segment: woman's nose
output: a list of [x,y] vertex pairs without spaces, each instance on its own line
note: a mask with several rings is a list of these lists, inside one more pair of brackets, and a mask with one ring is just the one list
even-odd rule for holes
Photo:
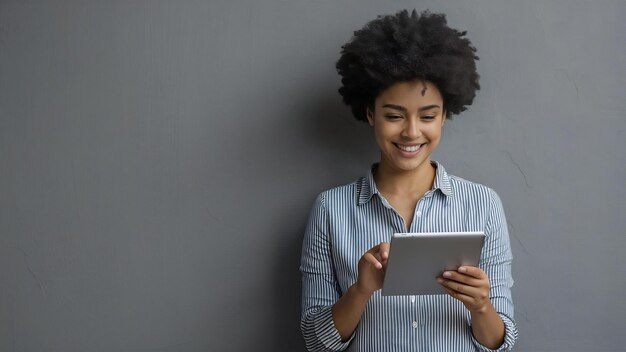
[[407,119],[404,127],[402,135],[408,139],[415,139],[421,135],[421,133],[419,127],[419,123],[413,119],[409,118],[410,119]]

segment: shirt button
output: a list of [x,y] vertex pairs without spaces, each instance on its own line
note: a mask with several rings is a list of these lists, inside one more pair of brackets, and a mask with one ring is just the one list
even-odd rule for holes
[[421,211],[417,211],[416,214],[417,217],[420,217],[421,215]]
[[415,296],[411,296],[411,302],[414,303],[415,301]]
[[413,321],[412,326],[414,327],[412,328],[417,328],[418,326],[418,325],[417,321]]

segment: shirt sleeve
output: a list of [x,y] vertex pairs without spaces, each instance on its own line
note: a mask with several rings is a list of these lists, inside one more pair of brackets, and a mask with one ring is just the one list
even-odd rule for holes
[[332,316],[332,306],[341,296],[341,291],[337,281],[331,255],[331,244],[328,237],[329,230],[327,213],[324,203],[324,195],[322,192],[317,198],[311,211],[305,232],[303,243],[300,270],[302,274],[302,312],[300,326],[306,346],[309,351],[341,351],[347,349],[354,336],[354,332],[347,342],[342,342],[338,331],[335,326]]
[[490,198],[490,210],[485,230],[485,242],[481,259],[480,266],[486,273],[490,280],[490,300],[496,311],[503,321],[505,328],[505,334],[503,344],[496,349],[489,349],[481,344],[472,336],[473,343],[479,351],[507,351],[511,350],[518,337],[517,327],[514,318],[514,308],[511,295],[511,288],[514,282],[511,272],[512,255],[506,219],[501,201],[496,192],[489,188]]

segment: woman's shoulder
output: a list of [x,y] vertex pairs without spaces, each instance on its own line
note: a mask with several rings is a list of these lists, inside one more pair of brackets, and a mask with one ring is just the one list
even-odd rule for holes
[[464,199],[473,200],[481,199],[491,203],[494,198],[498,198],[496,191],[492,188],[486,185],[473,181],[454,175],[447,174],[450,181],[450,186],[454,194]]
[[338,205],[345,206],[351,204],[355,204],[357,192],[362,188],[362,184],[366,182],[366,177],[360,177],[351,182],[332,187],[323,191],[318,194],[317,199],[320,202],[325,205]]
[[353,181],[354,182],[347,183],[332,187],[323,191],[318,194],[326,198],[332,198],[343,197],[348,194],[353,194],[357,188],[360,181],[363,177]]
[[447,174],[452,184],[457,187],[462,187],[480,189],[488,189],[491,188],[483,184],[473,181],[467,179],[456,175]]

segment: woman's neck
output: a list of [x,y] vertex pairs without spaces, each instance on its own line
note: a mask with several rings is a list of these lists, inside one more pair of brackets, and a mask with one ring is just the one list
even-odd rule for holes
[[436,169],[431,163],[430,159],[426,159],[420,166],[413,170],[403,170],[394,168],[383,160],[379,164],[375,172],[374,178],[377,188],[381,193],[391,195],[405,195],[418,193],[423,194],[432,188],[436,173]]

